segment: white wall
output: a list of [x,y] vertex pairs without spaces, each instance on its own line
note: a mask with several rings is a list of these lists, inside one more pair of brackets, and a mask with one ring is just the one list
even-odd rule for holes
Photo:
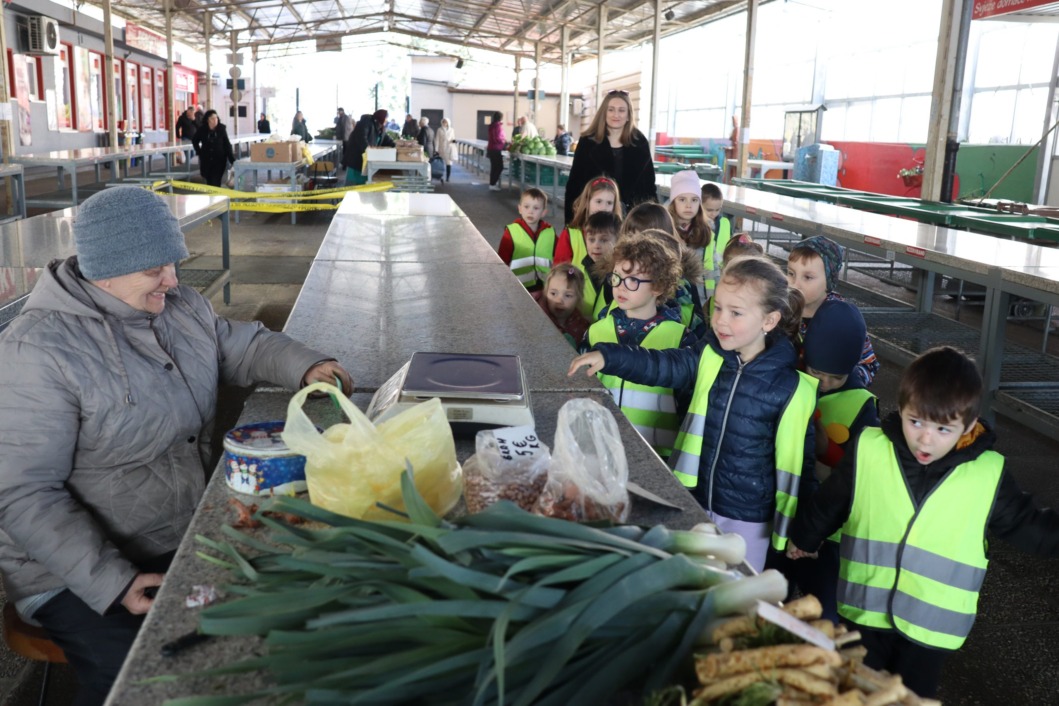
[[[452,93],[452,120],[457,139],[475,139],[476,118],[478,111],[501,111],[504,115],[504,130],[510,140],[514,123],[513,116],[513,96],[509,94],[491,94],[459,91]],[[538,103],[537,119],[535,123],[542,134],[549,138],[553,138],[556,131],[559,98],[557,94],[548,94],[546,98]],[[520,115],[528,114],[529,102],[523,93],[519,100]]]

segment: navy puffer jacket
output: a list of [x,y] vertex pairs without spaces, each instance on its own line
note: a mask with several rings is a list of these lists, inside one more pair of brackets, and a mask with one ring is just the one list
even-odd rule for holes
[[[710,392],[698,484],[692,491],[703,507],[725,517],[748,522],[767,522],[773,519],[776,492],[775,443],[780,418],[798,386],[795,348],[785,336],[773,334],[769,336],[767,349],[744,366],[735,352],[723,350],[711,330],[692,347],[666,350],[648,350],[633,346],[600,344],[595,347],[605,358],[604,372],[640,384],[693,391],[702,352],[708,344],[725,359]],[[800,497],[814,484],[813,471],[815,456],[813,425],[810,420],[806,433]]]

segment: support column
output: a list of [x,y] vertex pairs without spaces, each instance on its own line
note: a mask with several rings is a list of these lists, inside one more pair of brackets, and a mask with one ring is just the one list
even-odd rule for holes
[[604,47],[604,37],[607,14],[607,7],[604,3],[599,6],[598,25],[597,69],[597,75],[595,97],[595,106],[597,111],[602,103],[602,86]]
[[208,9],[204,13],[204,31],[205,43],[206,65],[206,95],[204,99],[199,98],[204,107],[204,111],[212,108],[212,74],[211,53],[212,14]]
[[[0,74],[0,102],[6,103],[10,101],[11,91],[8,82],[11,72],[8,64],[6,22],[2,12],[0,12]],[[0,142],[5,157],[12,157],[15,153],[15,133],[18,123],[18,116],[17,111],[21,109],[12,104],[12,119],[0,122]],[[9,178],[4,181],[8,184],[8,202],[12,203],[10,185],[12,180]]]
[[519,87],[521,67],[521,56],[517,55],[515,57],[514,83],[513,98],[513,110],[511,118],[513,129],[517,122],[519,115]]
[[167,69],[166,102],[166,112],[168,127],[168,141],[176,142],[175,125],[175,81],[174,58],[172,28],[172,0],[165,0],[165,30],[167,49]]
[[111,6],[110,0],[103,0],[102,7],[103,13],[105,62],[104,71],[104,79],[107,83],[106,93],[107,103],[107,115],[109,143],[112,147],[117,146],[117,118],[115,89],[116,85],[114,70],[114,51]]
[[[1034,203],[1046,206],[1052,165],[1056,149],[1057,140],[1055,130],[1051,130],[1041,145],[1037,172],[1035,177],[1034,192]],[[1059,81],[1059,37],[1057,41],[1054,59],[1044,117],[1043,131],[1049,131],[1059,118],[1059,106],[1056,101],[1056,81]]]
[[541,52],[540,41],[534,43],[535,54],[534,58],[535,62],[535,75],[533,83],[533,96],[530,102],[530,116],[529,121],[536,126],[539,103],[538,99],[540,87],[540,72]]
[[233,28],[230,32],[231,67],[229,74],[232,78],[232,83],[233,87],[230,96],[239,96],[239,101],[232,99],[232,108],[233,114],[232,119],[234,136],[239,136],[239,104],[242,99],[242,93],[238,88],[238,81],[241,76],[241,70],[238,70],[239,64],[236,63],[238,50],[237,39],[237,33]]
[[653,42],[651,77],[651,82],[648,131],[645,131],[653,150],[657,146],[658,84],[660,53],[660,39],[662,12],[662,0],[655,0],[655,8]]
[[568,27],[564,24],[561,28],[561,55],[562,59],[561,70],[561,80],[558,122],[566,126],[567,131],[571,131],[573,126],[570,123],[569,104],[570,100],[568,79],[569,81],[569,67],[570,63],[568,53]]
[[744,72],[738,154],[738,163],[735,176],[742,177],[747,176],[747,167],[748,151],[751,133],[751,113],[754,58],[756,35],[756,21],[758,9],[758,0],[747,0],[747,19]]
[[260,112],[258,108],[258,90],[259,92],[257,66],[258,68],[258,48],[255,44],[251,49],[253,67],[252,76],[253,85],[252,98],[252,105],[253,111],[251,121],[252,133],[257,133],[257,118]]
[[[962,88],[963,66],[966,54],[967,36],[972,8],[972,0],[943,0],[940,23],[931,106],[925,155],[922,194],[924,200],[940,201],[943,195],[946,167],[946,154],[949,158],[950,170],[949,179],[954,173],[957,144],[955,131],[958,127],[959,109],[959,95],[953,92]],[[947,193],[951,194],[951,183]]]

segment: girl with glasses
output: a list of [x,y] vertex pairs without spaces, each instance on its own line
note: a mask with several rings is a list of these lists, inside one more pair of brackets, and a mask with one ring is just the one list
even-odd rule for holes
[[[656,350],[668,349],[690,344],[687,329],[680,321],[680,307],[664,304],[674,293],[682,274],[679,246],[659,230],[626,235],[617,243],[611,255],[600,264],[606,273],[603,284],[611,286],[614,301],[607,315],[589,328],[586,343],[589,348],[601,344],[624,344]],[[667,458],[674,447],[680,422],[672,386],[636,383],[620,375],[600,374],[599,378],[633,425],[661,457]]]
[[632,103],[626,91],[612,91],[607,94],[589,127],[580,137],[575,151],[565,195],[565,217],[568,224],[573,220],[575,200],[590,181],[599,176],[606,176],[614,180],[620,189],[625,212],[638,203],[657,200],[654,168],[648,140],[636,127]]
[[812,483],[815,458],[813,415],[816,403],[816,381],[796,369],[797,355],[791,339],[797,335],[803,301],[801,294],[788,285],[783,271],[766,257],[744,257],[731,260],[717,285],[711,332],[691,348],[652,350],[599,341],[592,352],[577,357],[568,369],[571,376],[584,366],[589,374],[601,373],[637,385],[693,390],[689,412],[684,419],[668,462],[675,475],[688,488],[722,531],[739,533],[747,540],[747,561],[758,571],[764,568],[771,544],[775,561],[786,548],[789,525],[796,513],[801,487]]

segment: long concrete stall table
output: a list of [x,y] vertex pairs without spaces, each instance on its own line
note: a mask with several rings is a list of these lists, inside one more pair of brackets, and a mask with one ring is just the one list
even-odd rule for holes
[[[593,377],[555,385],[575,354],[504,265],[474,244],[484,240],[458,208],[440,206],[446,195],[349,193],[332,223],[285,330],[308,344],[335,355],[355,378],[359,390],[371,390],[404,364],[413,350],[519,353],[528,375],[537,432],[550,446],[554,441],[559,408],[571,399],[590,397],[614,412],[624,442],[631,480],[675,506],[671,508],[634,498],[630,520],[639,524],[687,528],[703,520],[706,514],[616,408],[610,396]],[[196,585],[224,586],[233,576],[196,556],[196,534],[222,541],[221,527],[234,521],[227,502],[233,497],[250,501],[227,488],[222,467],[216,469],[153,606],[108,699],[107,706],[140,705],[193,694],[246,693],[268,684],[260,673],[213,681],[183,679],[173,682],[146,683],[153,676],[202,670],[260,653],[265,647],[258,638],[216,637],[171,658],[160,657],[161,646],[196,629],[199,611],[185,608],[185,598]],[[248,400],[238,424],[285,418],[291,391],[266,388],[257,390]],[[321,428],[342,421],[329,400],[307,402],[306,411]],[[436,255],[445,249],[472,255],[470,262],[438,261]],[[457,439],[457,458],[462,462],[474,452],[474,439]],[[366,409],[371,395],[361,391],[352,398],[359,409]],[[367,246],[362,260],[351,259],[359,241]],[[436,215],[413,216],[420,206]],[[503,334],[487,334],[494,327]]]
[[518,153],[512,155],[509,176],[509,188],[517,170],[520,192],[530,185],[551,193],[551,203],[557,207],[565,205],[566,180],[569,176],[573,161],[573,155],[533,155]]
[[[871,335],[900,360],[907,360],[936,345],[951,344],[975,357],[986,386],[985,409],[1012,416],[1047,434],[1059,431],[1059,404],[1043,404],[1042,398],[1051,399],[1059,385],[1059,359],[1005,340],[1005,327],[1012,294],[1050,305],[1059,305],[1059,249],[874,214],[802,198],[780,195],[733,185],[725,189],[725,210],[735,215],[788,230],[803,236],[824,235],[858,252],[866,252],[878,258],[910,266],[917,273],[917,303],[912,311],[863,311]],[[983,323],[980,330],[931,313],[936,273],[979,285],[984,293]]]

